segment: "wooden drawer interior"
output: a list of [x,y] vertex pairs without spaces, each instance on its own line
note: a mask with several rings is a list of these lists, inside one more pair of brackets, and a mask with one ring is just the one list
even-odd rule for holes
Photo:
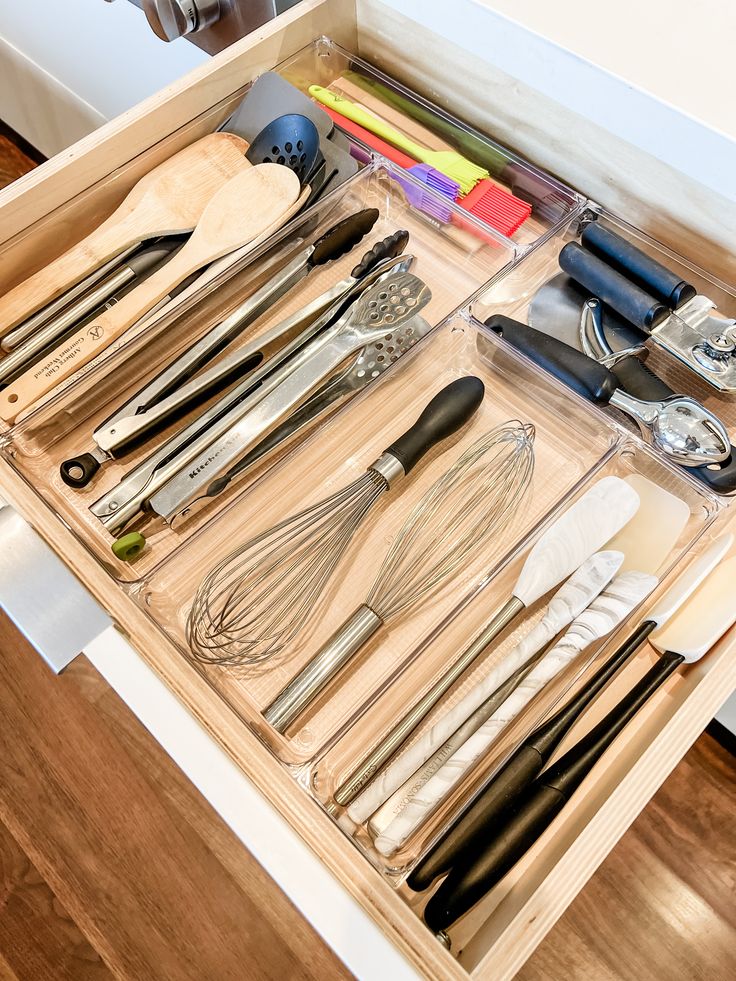
[[[158,612],[150,591],[177,607],[196,563],[176,569],[177,561],[208,550],[208,536],[225,537],[239,521],[248,497],[235,494],[221,514],[191,529],[184,547],[141,568],[128,586],[115,581],[120,572],[101,560],[106,542],[90,552],[76,510],[39,486],[46,464],[48,426],[60,426],[63,435],[50,441],[57,456],[92,406],[83,394],[95,386],[93,374],[78,391],[79,404],[64,421],[49,415],[16,433],[17,447],[33,462],[25,472],[17,462],[0,461],[0,489],[65,558],[150,663],[286,817],[420,971],[430,977],[511,977],[736,685],[735,640],[726,637],[700,664],[676,674],[638,716],[555,824],[505,880],[456,927],[451,955],[431,935],[418,918],[423,902],[401,885],[410,861],[398,870],[377,870],[324,809],[318,796],[328,768],[346,764],[359,729],[339,725],[318,752],[280,761],[259,733],[257,703],[222,697],[220,687],[183,657],[177,616]],[[113,207],[146,169],[225,120],[254,74],[298,56],[300,50],[324,33],[352,50],[376,53],[381,32],[381,4],[352,4],[343,0],[309,0],[48,164],[0,196],[3,232],[2,287],[11,286],[63,249]],[[663,571],[671,575],[733,521],[725,504],[660,463],[623,424],[583,405],[490,337],[485,369],[508,388],[503,407],[514,405],[509,393],[515,379],[566,411],[569,431],[584,432],[589,444],[579,450],[575,473],[557,486],[534,520],[574,497],[595,475],[637,471],[670,483],[691,505],[691,526]],[[492,609],[532,522],[503,551],[470,619],[452,615],[469,595],[479,572],[468,571],[446,608],[413,625],[417,635],[403,648],[408,660],[400,684],[375,700],[365,720],[375,733],[396,710],[397,700],[427,684],[446,653],[439,644],[433,660],[410,661],[408,655],[418,640],[442,622],[442,643],[461,644]],[[492,285],[471,306],[477,319],[498,311],[523,319],[530,289],[553,274],[561,242],[576,235],[575,218],[525,256],[500,244],[493,260],[446,295],[435,319],[440,320],[493,277]],[[343,409],[324,430],[340,445],[346,434],[363,432],[370,405],[367,397]],[[646,669],[654,655],[649,648],[633,659],[595,706],[599,714]],[[374,434],[369,446],[333,470],[333,479],[351,479],[384,438]],[[470,324],[466,310],[459,319],[447,321],[427,342],[426,350],[439,349],[456,327]],[[437,382],[474,367],[469,347],[455,356]],[[262,480],[261,494],[276,482],[296,498],[284,463]],[[540,713],[594,668],[588,663],[550,694]],[[733,311],[733,293],[705,278],[724,312]],[[421,389],[420,349],[400,367]],[[227,307],[242,279],[207,309],[212,318]],[[303,448],[303,456],[323,451],[335,462],[319,435]],[[478,770],[462,788],[471,794],[486,774]],[[417,400],[402,407],[407,418],[416,412]],[[380,381],[388,393],[401,376]],[[439,458],[434,456],[422,478],[425,482]],[[671,382],[679,369],[663,364]],[[361,180],[385,180],[378,172]]]

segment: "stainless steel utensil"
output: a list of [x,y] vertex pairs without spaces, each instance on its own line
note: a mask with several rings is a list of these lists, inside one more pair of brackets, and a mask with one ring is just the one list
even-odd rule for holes
[[730,456],[731,448],[729,435],[718,418],[695,399],[682,395],[674,395],[666,399],[648,401],[635,398],[624,391],[615,375],[606,367],[566,344],[504,316],[495,315],[485,323],[508,342],[594,404],[615,406],[637,421],[645,438],[670,459],[682,466],[693,467],[725,460]]
[[521,504],[533,470],[534,426],[515,421],[490,431],[470,446],[455,464],[424,494],[398,533],[366,599],[344,623],[322,649],[296,676],[263,713],[264,719],[282,734],[325,686],[375,632],[391,619],[407,612],[436,593],[437,589],[487,542],[505,528]]
[[[170,521],[208,486],[212,480],[224,472],[262,437],[275,427],[308,397],[321,382],[350,355],[371,340],[383,341],[387,347],[383,358],[397,358],[415,342],[413,329],[407,322],[429,302],[432,294],[422,281],[407,273],[397,272],[384,276],[370,291],[366,290],[339,321],[310,343],[310,347],[297,353],[284,368],[281,375],[268,381],[270,396],[264,389],[253,396],[260,404],[252,410],[243,402],[218,424],[219,432],[200,446],[185,468],[170,476],[166,484],[148,498],[148,510]],[[286,382],[278,392],[274,390],[281,382]],[[293,345],[303,344],[301,336]],[[391,302],[400,298],[398,306]]]
[[[27,367],[48,348],[77,326],[88,321],[119,300],[121,296],[153,273],[183,246],[185,239],[180,236],[163,239],[141,250],[119,265],[111,274],[35,332],[25,340],[15,346],[11,353],[0,362],[0,383],[8,382]],[[15,335],[15,331],[4,340],[10,342]]]
[[198,588],[187,619],[187,638],[192,655],[202,662],[222,664],[255,664],[281,654],[315,614],[317,603],[356,532],[378,499],[403,479],[432,447],[459,429],[472,417],[483,399],[484,387],[479,378],[468,376],[451,383],[435,395],[412,427],[391,444],[355,481],[299,513],[289,517],[235,549],[206,576]]
[[[93,434],[98,450],[63,461],[60,474],[65,483],[77,488],[87,485],[105,460],[120,456],[208,397],[265,360],[293,338],[332,301],[325,294],[228,359],[222,359],[208,372],[189,382],[199,370],[315,268],[340,257],[355,246],[373,226],[378,217],[377,209],[365,209],[339,222],[293,258],[271,279],[256,291],[224,320],[188,348],[102,423]],[[397,232],[377,244],[355,268],[366,274],[384,256],[391,256],[401,251],[408,238],[408,232]],[[283,261],[283,253],[277,253],[272,262]]]
[[[316,337],[319,330],[332,319],[335,310],[330,310],[307,329],[315,340],[305,348],[302,334],[281,350],[277,354],[278,367],[274,370],[273,360],[260,365],[249,377],[126,476],[118,485],[96,502],[90,509],[114,535],[140,513],[144,505],[160,514],[166,502],[153,500],[155,493],[181,472],[186,485],[177,512],[189,498],[198,496],[200,486],[210,482],[212,471],[204,473],[218,443],[223,469],[243,454],[301,404],[330,372],[359,347],[411,319],[429,300],[431,293],[422,281],[406,273],[396,273],[372,287],[332,326]],[[398,260],[390,258],[377,265],[366,279],[381,277]],[[405,302],[395,305],[380,298],[401,295]],[[178,486],[169,489],[178,502],[183,490]],[[403,262],[410,262],[412,257],[404,257]]]
[[[224,491],[232,480],[245,474],[277,449],[282,447],[328,411],[331,407],[376,381],[393,362],[385,358],[378,360],[384,348],[383,341],[376,341],[362,349],[348,365],[323,384],[314,394],[281,425],[274,430],[224,474],[210,483],[202,496],[191,502],[181,513],[182,517],[189,516],[197,506],[201,506]],[[417,315],[407,322],[395,336],[397,352],[403,352],[413,346],[433,328],[423,317]]]

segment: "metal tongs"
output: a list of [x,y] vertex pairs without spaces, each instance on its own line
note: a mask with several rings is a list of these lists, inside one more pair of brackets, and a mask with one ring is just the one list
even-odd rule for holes
[[[263,362],[243,381],[130,472],[119,484],[89,508],[112,534],[118,534],[135,518],[150,507],[152,496],[178,474],[185,473],[191,477],[202,471],[200,457],[209,455],[209,449],[218,439],[228,442],[229,453],[222,457],[230,462],[247,451],[256,441],[285,420],[289,413],[314,392],[317,385],[351,352],[347,349],[338,360],[313,378],[307,386],[300,387],[296,396],[290,396],[286,382],[308,363],[335,334],[345,327],[345,320],[350,318],[350,309],[331,327],[327,326],[344,310],[346,302],[388,274],[408,268],[413,256],[383,258],[374,264],[370,253],[365,257],[370,267],[367,273],[343,280],[339,298],[319,317],[289,343],[268,360]],[[269,426],[254,429],[246,446],[234,430],[237,424],[273,394],[270,404],[277,410],[269,419]],[[246,356],[241,352],[236,352],[231,358]],[[332,296],[336,290],[334,286],[328,293]]]
[[[267,359],[333,302],[335,296],[324,294],[252,344],[217,363],[207,372],[194,376],[260,316],[317,267],[339,258],[355,246],[373,226],[378,216],[376,209],[366,209],[352,215],[333,226],[315,242],[299,252],[271,279],[254,293],[224,320],[188,348],[93,431],[96,449],[64,461],[61,466],[61,476],[65,483],[76,488],[86,486],[105,462],[124,454]],[[397,233],[376,248],[384,248],[384,255],[400,249],[407,233]]]

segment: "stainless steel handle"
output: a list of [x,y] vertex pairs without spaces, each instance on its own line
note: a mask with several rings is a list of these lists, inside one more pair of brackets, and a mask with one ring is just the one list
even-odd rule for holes
[[263,713],[264,719],[278,731],[283,734],[288,727],[331,679],[383,624],[382,620],[369,606],[361,605],[320,651],[284,689]]

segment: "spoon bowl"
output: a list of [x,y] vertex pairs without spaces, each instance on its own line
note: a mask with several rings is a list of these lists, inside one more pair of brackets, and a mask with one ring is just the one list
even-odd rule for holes
[[619,389],[611,399],[611,403],[636,419],[651,442],[670,459],[679,465],[690,467],[719,463],[727,459],[731,451],[730,439],[721,421],[699,402],[687,396],[677,395],[658,401],[646,401],[637,399]]

